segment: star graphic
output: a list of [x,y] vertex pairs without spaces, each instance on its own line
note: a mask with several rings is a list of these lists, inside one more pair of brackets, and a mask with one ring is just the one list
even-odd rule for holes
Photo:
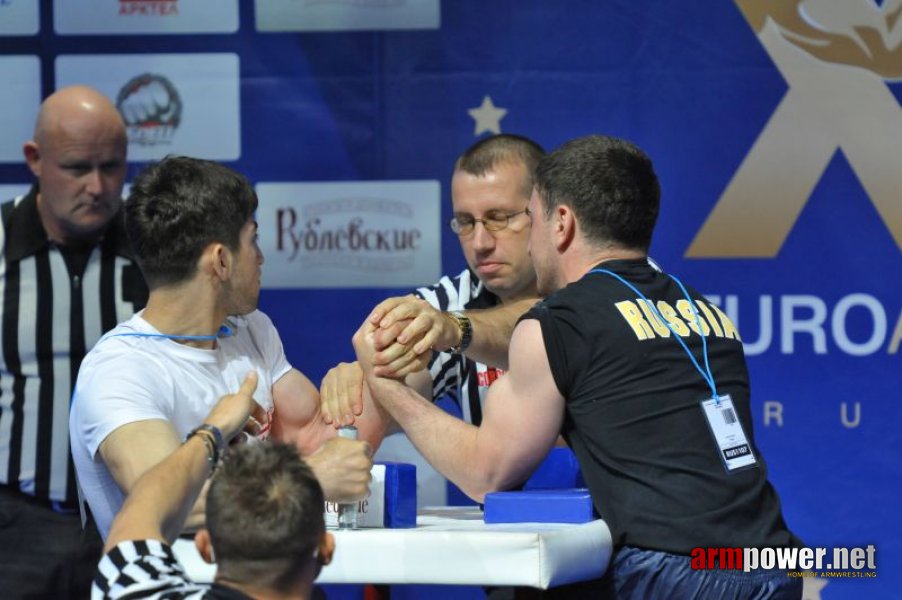
[[821,590],[829,583],[827,579],[814,577],[806,577],[803,581],[803,593],[802,600],[821,600]]
[[508,113],[507,109],[499,108],[494,105],[490,96],[486,95],[483,100],[481,106],[468,110],[468,114],[475,120],[475,128],[474,135],[478,136],[482,133],[488,131],[497,134],[501,134],[500,120]]

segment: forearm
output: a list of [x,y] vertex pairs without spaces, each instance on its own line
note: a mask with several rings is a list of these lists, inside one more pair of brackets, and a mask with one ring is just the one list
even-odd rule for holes
[[526,479],[551,448],[563,422],[565,403],[552,377],[539,324],[533,320],[526,320],[516,327],[510,345],[510,372],[491,386],[485,399],[483,418],[479,427],[467,424],[445,412],[398,381],[377,376],[373,362],[375,351],[375,324],[365,321],[353,336],[355,351],[366,376],[366,382],[375,399],[405,431],[415,446],[431,464],[472,498],[481,501],[487,492],[505,489]]
[[360,416],[356,417],[354,425],[358,428],[358,439],[367,441],[374,451],[379,447],[385,436],[397,430],[397,425],[386,410],[374,400],[368,386],[363,385],[362,394],[363,410]]
[[[406,376],[404,380],[405,385],[427,400],[431,399],[435,402],[433,382],[431,374],[428,370],[411,373]],[[377,402],[376,405],[382,407]]]
[[[181,532],[190,511],[207,480],[216,457],[227,443],[247,424],[248,417],[253,414],[258,422],[265,417],[264,410],[254,403],[252,396],[257,384],[257,372],[249,372],[237,392],[222,397],[204,421],[213,430],[192,433],[185,442],[178,445],[163,459],[150,468],[132,485],[123,507],[114,520],[104,549],[108,550],[125,540],[160,539],[170,542]],[[109,444],[109,438],[119,432],[123,444],[127,443],[128,426],[124,426],[112,433],[104,444]],[[138,422],[131,431],[149,433],[147,424],[156,421]],[[159,438],[163,442],[172,438],[174,433],[167,422],[161,431],[167,433]],[[108,446],[109,454],[116,454],[119,447],[114,443],[112,448]]]
[[125,539],[160,539],[170,542],[179,534],[195,499],[205,484],[210,470],[207,446],[201,436],[196,435],[191,437],[164,461],[146,472],[134,485],[113,525],[107,540],[106,551]]
[[370,376],[367,380],[369,388],[389,414],[403,429],[413,444],[432,466],[474,500],[481,502],[486,493],[502,489],[517,482],[508,480],[503,471],[503,461],[497,460],[494,443],[483,436],[478,428],[453,417],[403,384],[393,380]]
[[537,302],[539,298],[531,298],[487,309],[463,311],[470,320],[472,325],[472,340],[470,345],[464,353],[469,359],[503,369],[508,369],[508,351],[512,334],[519,318],[523,314]]
[[202,488],[188,514],[185,520],[181,533],[191,533],[205,527],[206,518],[205,514],[206,500],[207,492],[209,488],[209,478]]
[[401,430],[399,425],[385,408],[376,402],[368,385],[363,385],[362,394],[364,409],[361,415],[356,418],[355,424],[358,428],[359,438],[368,442],[374,451],[378,449],[385,437]]

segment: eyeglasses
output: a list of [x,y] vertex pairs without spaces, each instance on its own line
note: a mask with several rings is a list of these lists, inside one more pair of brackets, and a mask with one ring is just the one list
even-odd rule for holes
[[473,233],[477,222],[482,223],[486,230],[490,232],[496,232],[506,229],[510,224],[511,219],[521,214],[529,214],[528,208],[521,211],[513,213],[509,213],[499,210],[488,211],[485,215],[485,219],[477,219],[470,216],[462,216],[452,218],[449,223],[451,230],[459,236],[467,236]]

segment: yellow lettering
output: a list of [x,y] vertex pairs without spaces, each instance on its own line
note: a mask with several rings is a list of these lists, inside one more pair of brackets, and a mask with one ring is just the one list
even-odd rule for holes
[[665,339],[671,335],[670,331],[666,324],[659,318],[650,302],[646,300],[638,300],[639,304],[645,317],[651,324],[657,334]]
[[704,302],[697,300],[694,302],[705,316],[717,337],[724,337],[723,331],[717,321],[710,309],[706,305]]
[[675,309],[666,302],[662,300],[657,303],[658,310],[671,326],[676,333],[682,337],[687,337],[690,333],[690,331],[684,322],[679,317]]
[[631,327],[639,340],[644,340],[655,337],[649,324],[644,320],[638,307],[631,301],[622,301],[615,304],[616,307],[627,322]]
[[[689,301],[681,298],[677,303],[677,308],[681,315],[686,321],[691,329],[697,333],[706,337],[710,335],[710,330],[709,326]],[[701,325],[701,332],[698,330]]]
[[735,326],[726,314],[715,304],[710,304],[712,310],[716,313],[720,320],[723,327],[725,337],[741,341],[738,331]]

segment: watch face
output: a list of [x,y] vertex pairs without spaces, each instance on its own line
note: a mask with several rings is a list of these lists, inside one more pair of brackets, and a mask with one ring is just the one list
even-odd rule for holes
[[471,342],[472,338],[472,324],[468,317],[460,312],[456,311],[449,313],[453,316],[457,323],[461,333],[461,337],[459,345],[450,349],[455,353],[460,353],[467,349]]

